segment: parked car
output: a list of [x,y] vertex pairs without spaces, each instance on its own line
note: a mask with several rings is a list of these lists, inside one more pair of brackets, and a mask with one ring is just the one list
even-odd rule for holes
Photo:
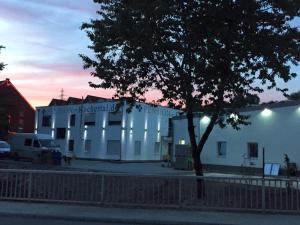
[[47,152],[58,151],[60,152],[60,147],[56,143],[54,139],[49,135],[45,134],[23,133],[16,133],[9,138],[8,142],[9,142],[11,146],[11,150],[12,154],[15,159],[22,158],[27,158],[32,160],[36,160],[40,159],[43,153]]
[[10,152],[11,152],[11,148],[9,144],[5,141],[1,141],[0,139],[0,157],[4,157],[9,156]]

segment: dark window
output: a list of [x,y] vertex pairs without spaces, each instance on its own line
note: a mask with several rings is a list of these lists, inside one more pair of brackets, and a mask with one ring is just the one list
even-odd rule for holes
[[91,140],[85,140],[85,152],[88,153],[91,151],[91,147],[92,143]]
[[96,114],[94,113],[86,113],[84,119],[84,125],[88,125],[91,126],[95,125]]
[[65,139],[66,135],[66,128],[57,128],[56,131],[56,139]]
[[248,143],[248,154],[249,158],[258,158],[258,143]]
[[135,145],[134,152],[135,155],[141,155],[141,141],[135,141]]
[[109,116],[108,125],[121,125],[122,119],[122,113],[120,112],[109,112]]
[[24,119],[20,118],[19,121],[19,125],[24,125]]
[[226,151],[227,147],[226,146],[226,142],[222,141],[218,142],[217,143],[217,156],[220,157],[226,157]]
[[33,145],[35,147],[40,148],[40,144],[38,140],[34,140]]
[[73,114],[70,116],[70,126],[73,126],[71,127],[75,126],[75,122],[76,116],[77,115]]
[[32,139],[25,139],[24,145],[27,146],[31,146],[32,144]]
[[42,126],[45,127],[50,127],[51,125],[51,116],[43,116],[42,121]]
[[74,151],[74,140],[69,140],[68,150],[70,151]]

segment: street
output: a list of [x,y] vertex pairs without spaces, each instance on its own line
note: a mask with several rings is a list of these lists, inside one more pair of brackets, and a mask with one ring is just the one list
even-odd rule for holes
[[[129,223],[122,223],[124,222],[118,223],[101,222],[83,221],[67,220],[51,219],[39,218],[19,217],[12,217],[0,216],[1,225],[42,225],[40,224],[47,225],[122,225],[142,225],[144,224],[139,224],[133,223],[135,224]],[[204,223],[199,223],[199,225],[223,225],[221,224],[216,224],[208,223],[210,224]],[[145,224],[150,225],[148,221],[147,223]],[[169,224],[165,224],[163,225],[167,225]],[[228,225],[230,224],[225,224]]]
[[[12,217],[0,216],[1,225],[42,225],[40,224],[47,225],[119,225],[115,223],[99,222],[77,221],[71,220],[59,220],[55,219],[35,218],[16,217]],[[121,223],[124,225],[130,225],[132,224],[127,224]]]

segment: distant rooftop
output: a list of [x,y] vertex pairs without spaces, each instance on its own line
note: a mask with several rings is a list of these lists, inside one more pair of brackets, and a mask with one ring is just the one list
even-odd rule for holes
[[[233,111],[240,112],[249,112],[253,111],[262,110],[266,108],[270,109],[277,108],[289,107],[296,106],[300,106],[300,100],[287,100],[285,101],[276,102],[266,103],[262,103],[258,105],[253,105],[242,108],[236,109],[232,109]],[[203,116],[203,112],[197,111],[194,112],[194,117],[199,117]],[[186,116],[183,112],[182,114],[173,118],[178,119],[182,119],[186,118]],[[230,110],[229,108],[228,110]]]
[[93,103],[106,101],[112,99],[108,99],[96,96],[88,95],[83,99],[74,97],[70,97],[66,100],[58,99],[52,99],[48,106],[56,106],[69,105],[73,105],[85,103]]

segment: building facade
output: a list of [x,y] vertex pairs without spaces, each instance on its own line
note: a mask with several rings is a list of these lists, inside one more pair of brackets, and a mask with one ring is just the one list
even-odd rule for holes
[[34,126],[35,110],[22,95],[11,82],[8,78],[7,80],[0,81],[0,124],[1,122],[0,129],[0,139],[5,139],[5,135],[6,137],[9,132],[25,132],[32,133],[34,130]]
[[[251,125],[246,126],[242,126],[240,130],[236,130],[229,126],[223,129],[216,125],[209,137],[204,147],[201,157],[202,162],[208,167],[212,168],[240,170],[244,168],[250,168],[257,169],[262,168],[263,161],[263,148],[265,151],[265,163],[271,163],[280,164],[283,169],[285,165],[284,158],[284,154],[287,154],[291,162],[296,164],[300,169],[300,101],[290,101],[266,105],[262,105],[250,107],[241,110],[242,114],[250,116]],[[174,128],[174,150],[177,145],[189,145],[189,136],[187,130],[187,120],[185,116],[178,116],[173,118]],[[199,113],[195,115],[195,130],[198,141],[207,125],[209,121],[209,117]]]
[[140,160],[161,160],[171,149],[170,118],[176,116],[179,111],[174,109],[142,103],[136,103],[131,112],[127,112],[128,105],[126,103],[117,110],[118,106],[116,101],[89,96],[83,100],[70,101],[52,100],[49,106],[43,107],[38,107],[35,120],[35,132],[38,133],[50,134],[57,142],[61,146],[61,150],[64,155],[68,151],[73,151],[77,158],[131,161]]

